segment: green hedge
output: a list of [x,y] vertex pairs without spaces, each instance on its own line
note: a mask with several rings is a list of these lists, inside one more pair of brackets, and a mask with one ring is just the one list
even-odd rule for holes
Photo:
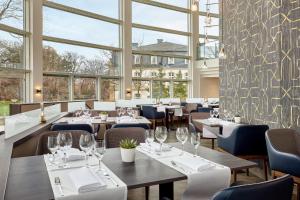
[[8,116],[9,114],[9,106],[10,102],[8,101],[0,101],[0,116]]

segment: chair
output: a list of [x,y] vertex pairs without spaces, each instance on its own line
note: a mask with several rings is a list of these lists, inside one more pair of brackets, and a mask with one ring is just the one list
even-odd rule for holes
[[210,113],[211,110],[213,110],[213,108],[207,107],[198,107],[197,111],[199,112],[203,112]]
[[275,129],[267,131],[266,136],[266,141],[269,159],[270,165],[271,170],[272,168],[272,174],[274,178],[282,176],[285,174],[289,174],[293,176],[294,181],[297,186],[297,199],[300,199],[300,134],[294,130],[290,129]]
[[124,128],[137,127],[141,128],[146,129],[146,130],[150,128],[147,124],[135,123],[127,123],[129,124],[123,123],[119,123],[121,124],[115,124],[111,127],[114,128]]
[[114,128],[107,130],[105,134],[106,146],[108,148],[115,148],[119,147],[119,144],[121,140],[126,138],[133,139],[137,140],[138,144],[140,143],[144,143],[145,141],[145,129],[138,127],[130,127],[128,128]]
[[285,176],[277,179],[260,183],[250,184],[238,186],[231,187],[223,190],[219,192],[214,195],[213,200],[291,200],[292,196],[293,188],[293,179],[288,175]]
[[[48,137],[51,136],[55,136],[60,132],[58,131],[46,131],[48,132],[41,133],[38,137],[37,147],[35,155],[41,155],[45,154],[50,153],[47,146],[48,141]],[[73,130],[67,132],[71,132],[72,136],[72,141],[73,139],[72,146],[74,148],[80,149],[79,144],[80,136],[83,134],[88,133],[88,132],[80,130]]]
[[195,121],[195,120],[200,119],[206,119],[210,117],[210,116],[209,112],[192,112],[190,115],[190,125],[188,126],[194,126],[194,127],[196,131],[196,132],[200,132],[201,134],[201,139],[204,139],[211,140],[211,148],[214,149],[215,145],[214,145],[215,143],[215,139],[217,138],[213,137],[209,138],[210,137],[204,137],[203,134],[203,124]]
[[53,124],[51,128],[51,131],[56,131],[73,130],[83,130],[88,132],[92,134],[94,133],[94,131],[92,125],[88,124],[70,124],[60,123],[56,123],[58,124]]
[[[217,135],[218,149],[222,151],[226,152],[238,157],[249,160],[262,160],[264,169],[265,176],[265,180],[269,179],[268,178],[267,165],[267,149],[266,147],[265,132],[270,128],[266,125],[241,125],[234,129],[230,136],[225,137],[219,134]],[[234,171],[234,181],[236,181],[236,171]]]
[[143,115],[143,116],[150,120],[153,124],[153,127],[155,130],[156,126],[156,122],[159,122],[160,121],[164,123],[165,117],[165,112],[159,112],[158,113],[157,108],[156,108],[152,106],[144,106],[142,107]]

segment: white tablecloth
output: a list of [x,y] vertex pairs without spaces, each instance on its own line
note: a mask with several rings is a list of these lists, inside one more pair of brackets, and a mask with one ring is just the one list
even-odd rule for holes
[[[58,200],[118,200],[127,200],[127,188],[126,184],[121,181],[117,176],[102,163],[102,169],[110,176],[106,176],[101,172],[96,172],[98,168],[98,162],[96,158],[91,159],[90,164],[90,168],[99,179],[106,183],[105,187],[95,191],[80,193],[75,189],[75,185],[71,180],[69,174],[72,170],[80,169],[78,168],[86,165],[84,160],[73,162],[68,162],[68,168],[64,168],[60,169],[54,166],[50,166],[50,164],[47,156],[44,156],[44,158],[48,172],[49,177],[53,191],[55,199]],[[62,196],[58,186],[55,183],[55,177],[59,177],[61,181],[64,196]],[[118,185],[117,187],[116,182]]]
[[[157,155],[156,152],[150,151],[146,148],[139,146],[137,150],[147,155],[168,166],[188,176],[188,184],[186,189],[182,197],[183,200],[206,200],[211,199],[214,194],[220,190],[229,187],[230,184],[231,172],[229,168],[207,160],[198,156],[194,158],[193,155],[187,152],[181,155],[182,150],[172,147],[170,151],[163,152],[161,155]],[[178,164],[174,165],[174,160],[180,159],[185,160],[192,160],[189,162],[184,161],[189,165],[194,164],[193,159],[197,161],[196,163],[208,164],[212,166],[208,168],[204,167],[203,170],[195,171],[197,170],[190,170],[196,166],[187,167],[183,167]]]
[[[215,121],[219,124],[222,125],[223,129],[222,134],[225,138],[226,137],[230,136],[233,130],[237,127],[241,125],[242,124],[233,123],[235,122],[230,122],[219,119],[212,119]],[[217,127],[211,127],[208,129],[208,128],[205,124],[203,127],[203,136],[207,138],[217,138],[215,134],[209,130],[210,129],[216,129],[213,131],[218,132],[219,132],[219,128]]]

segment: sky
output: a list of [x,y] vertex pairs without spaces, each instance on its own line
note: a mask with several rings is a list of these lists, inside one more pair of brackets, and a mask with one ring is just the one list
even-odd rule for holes
[[[46,7],[43,8],[44,23],[43,34],[50,36],[86,42],[116,47],[120,47],[119,34],[120,29],[118,25],[105,22],[53,9]],[[184,13],[169,10],[148,5],[132,2],[132,19],[133,23],[137,23],[182,31],[188,31],[188,15]],[[118,19],[119,15],[118,0],[51,0],[51,1],[106,16]],[[156,43],[157,39],[164,39],[164,41],[187,45],[189,39],[185,36],[133,28],[132,31],[132,42],[136,42],[144,45]],[[45,42],[45,44],[50,44],[57,49],[60,54],[71,49],[80,53],[88,57],[92,57],[96,52],[90,48],[78,47],[74,47],[67,45]],[[187,0],[155,0],[157,1],[187,8]],[[19,28],[23,26],[22,21],[11,20],[0,22]],[[207,0],[200,0],[200,10],[205,12]],[[218,28],[213,28],[208,32],[213,35],[218,35]],[[0,32],[0,37],[4,38],[5,34]],[[215,2],[218,0],[210,0],[210,4]],[[203,19],[200,19],[200,23],[203,24]],[[212,20],[217,24],[218,20]],[[202,28],[200,33],[204,33]],[[0,3],[6,0],[0,0]],[[18,2],[22,0],[14,0]],[[212,8],[211,10],[216,10]]]

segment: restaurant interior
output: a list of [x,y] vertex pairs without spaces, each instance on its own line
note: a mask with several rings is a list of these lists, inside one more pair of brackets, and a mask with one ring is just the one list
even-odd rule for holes
[[0,0],[0,200],[226,200],[300,200],[300,4],[299,0],[81,0]]

